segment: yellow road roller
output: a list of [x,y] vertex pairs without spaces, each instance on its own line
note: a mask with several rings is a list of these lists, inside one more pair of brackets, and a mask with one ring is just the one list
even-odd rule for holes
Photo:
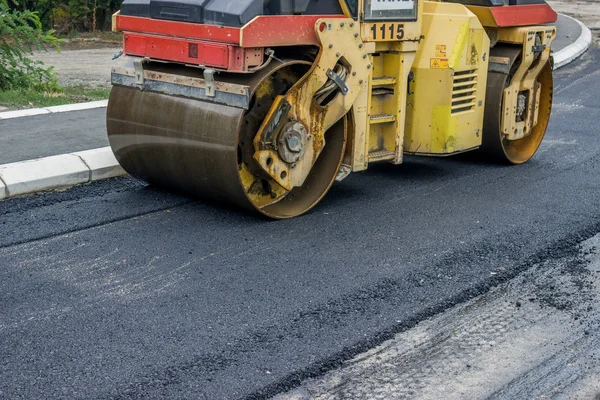
[[113,29],[123,32],[123,52],[128,61],[112,70],[112,88],[107,111],[108,140],[118,161],[129,174],[145,181],[220,202],[231,203],[276,219],[296,217],[315,207],[334,182],[377,162],[402,163],[404,155],[445,156],[479,149],[491,159],[519,165],[533,157],[544,136],[552,107],[552,67],[551,48],[557,15],[543,0],[459,0],[447,2],[416,0],[125,0],[120,11],[113,15]]

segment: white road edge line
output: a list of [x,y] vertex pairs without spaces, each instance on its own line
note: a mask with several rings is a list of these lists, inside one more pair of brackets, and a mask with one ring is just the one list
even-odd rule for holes
[[590,29],[580,21],[574,18],[564,14],[559,14],[578,23],[581,28],[581,34],[574,42],[557,52],[553,53],[554,59],[554,69],[558,69],[568,64],[586,52],[592,42],[592,35]]
[[0,120],[22,117],[64,112],[71,111],[76,111],[97,108],[107,107],[108,100],[100,100],[91,102],[70,104],[41,108],[17,110],[0,112]]
[[113,155],[111,148],[106,147],[83,151],[0,165],[0,199],[38,192],[69,187],[80,184],[113,177],[121,176],[126,174]]

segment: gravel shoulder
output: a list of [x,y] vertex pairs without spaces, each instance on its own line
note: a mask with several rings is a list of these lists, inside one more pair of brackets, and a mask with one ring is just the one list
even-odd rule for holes
[[109,87],[111,67],[122,62],[123,57],[113,61],[113,56],[122,50],[118,47],[110,47],[106,48],[100,48],[76,50],[63,50],[59,52],[52,50],[36,52],[33,58],[53,67],[58,74],[60,86],[71,86],[82,85],[94,87]]

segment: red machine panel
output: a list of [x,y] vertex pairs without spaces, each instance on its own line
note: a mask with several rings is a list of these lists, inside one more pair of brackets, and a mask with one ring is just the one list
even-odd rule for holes
[[123,50],[126,55],[145,57],[158,60],[163,60],[195,65],[201,65],[230,71],[243,72],[254,66],[258,66],[263,62],[264,54],[264,48],[244,48],[228,45],[181,38],[125,32]]
[[324,17],[343,17],[343,15],[336,16],[330,15],[264,16],[258,16],[241,28],[227,27],[163,20],[117,15],[116,20],[117,29],[126,32],[133,32],[147,34],[152,34],[172,37],[193,39],[235,45],[242,47],[258,47],[302,45],[319,45],[314,29],[317,20]]
[[538,25],[548,23],[554,23],[557,19],[557,14],[548,4],[535,4],[533,5],[519,5],[499,7],[490,7],[490,10],[499,28],[500,27],[512,27],[519,26]]
[[125,33],[124,38],[124,53],[127,55],[132,55],[162,60],[175,61],[185,63],[210,66],[225,69],[229,68],[229,46],[218,44],[210,44],[191,40],[153,35],[129,33]]

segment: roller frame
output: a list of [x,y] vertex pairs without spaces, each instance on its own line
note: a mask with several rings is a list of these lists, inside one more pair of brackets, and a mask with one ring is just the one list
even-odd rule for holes
[[[519,66],[514,72],[509,85],[504,91],[503,99],[504,109],[502,116],[501,132],[505,135],[507,140],[517,140],[527,136],[538,122],[539,106],[539,90],[536,85],[536,79],[550,58],[552,41],[556,35],[556,27],[538,26],[536,27],[501,29],[498,38],[499,42],[521,45],[520,62]],[[518,95],[523,92],[528,92],[526,108],[526,116],[523,121],[516,121]],[[536,57],[534,50],[535,38],[538,33],[541,38],[540,45],[545,49]]]
[[[320,51],[308,74],[284,95],[277,97],[254,140],[255,153],[254,157],[258,164],[277,182],[287,190],[302,186],[322,150],[325,145],[324,133],[348,112],[361,91],[367,88],[369,75],[372,67],[370,59],[364,48],[364,44],[360,37],[359,27],[352,19],[322,18],[316,21],[314,28],[320,43]],[[302,159],[292,164],[285,162],[279,157],[275,140],[282,129],[289,121],[300,122],[309,131],[308,142]],[[348,91],[340,90],[336,97],[324,106],[317,104],[314,98],[314,93],[330,80],[328,74],[343,57],[350,71],[345,82]]]

